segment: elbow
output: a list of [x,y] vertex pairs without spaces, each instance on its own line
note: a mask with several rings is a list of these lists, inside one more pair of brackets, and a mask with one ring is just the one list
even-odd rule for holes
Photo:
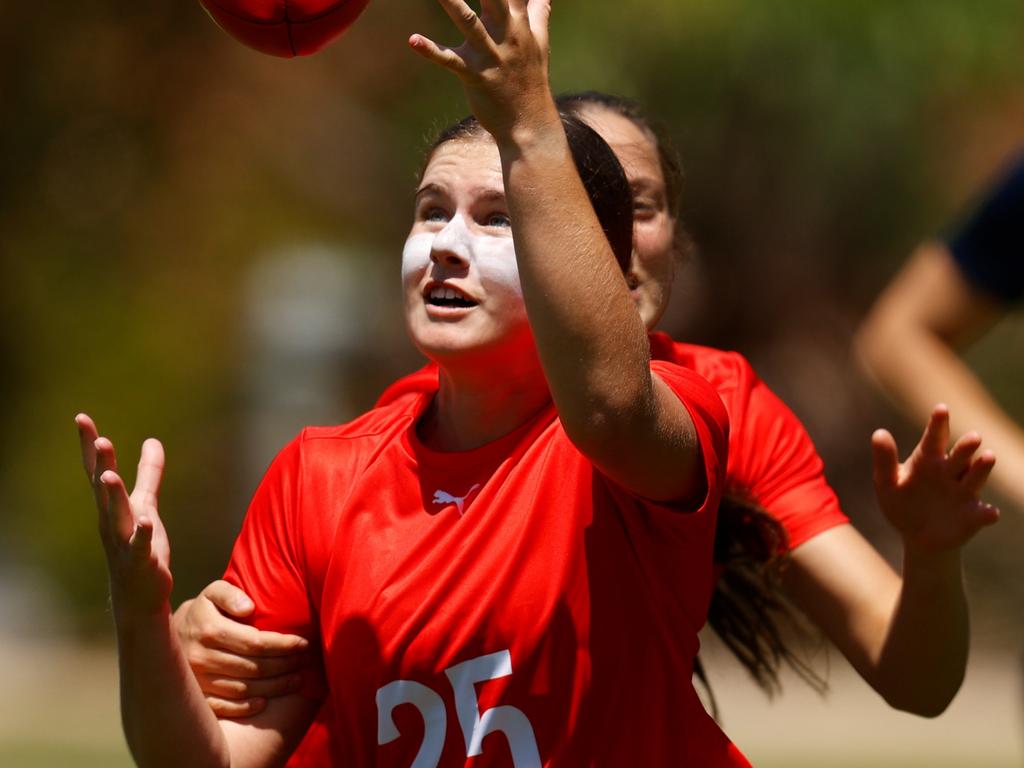
[[617,409],[595,407],[588,413],[584,414],[584,418],[577,420],[570,425],[563,418],[563,426],[571,442],[584,454],[594,460],[600,461],[607,455],[613,455],[621,449],[630,431],[627,425],[631,422],[629,418]]
[[932,719],[941,716],[948,708],[960,690],[964,678],[965,668],[960,668],[957,673],[943,677],[939,676],[931,679],[924,685],[906,681],[901,684],[892,686],[888,690],[878,690],[888,705],[899,711],[925,718]]
[[903,693],[884,697],[888,705],[899,711],[929,719],[937,718],[945,712],[955,697],[958,688],[946,694],[921,697],[907,696]]
[[873,378],[878,378],[881,370],[885,369],[887,358],[887,351],[897,348],[892,339],[892,334],[885,329],[884,324],[873,312],[861,325],[856,331],[852,340],[852,350],[854,359],[865,374]]
[[578,401],[583,407],[575,407],[571,410],[558,408],[565,431],[574,444],[586,454],[602,453],[605,448],[614,451],[632,436],[652,429],[657,419],[653,391],[649,379],[630,384],[624,380],[600,389],[593,387],[588,397]]

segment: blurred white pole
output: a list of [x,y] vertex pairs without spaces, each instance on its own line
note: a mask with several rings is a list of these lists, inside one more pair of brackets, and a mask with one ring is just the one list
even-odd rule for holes
[[383,340],[371,331],[376,325],[374,315],[385,287],[367,264],[372,262],[339,248],[315,244],[276,249],[258,262],[247,278],[243,333],[248,350],[243,375],[247,399],[244,429],[244,484],[250,494],[273,456],[305,425],[340,423],[354,416],[351,392],[360,358],[365,362],[369,347]]

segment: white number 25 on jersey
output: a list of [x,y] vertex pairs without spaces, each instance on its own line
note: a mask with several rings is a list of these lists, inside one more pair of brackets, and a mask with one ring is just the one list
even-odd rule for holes
[[[481,755],[483,738],[490,733],[500,731],[507,737],[515,768],[540,768],[541,763],[533,729],[525,714],[520,709],[510,706],[497,706],[480,712],[475,687],[476,683],[512,675],[511,655],[507,649],[458,663],[444,671],[453,689],[456,712],[465,741],[467,757]],[[396,680],[378,689],[376,696],[378,712],[378,745],[386,745],[400,736],[392,716],[395,707],[404,703],[412,704],[419,710],[425,725],[423,741],[411,768],[436,768],[440,760],[446,736],[447,721],[444,702],[438,693],[423,684],[408,680]]]

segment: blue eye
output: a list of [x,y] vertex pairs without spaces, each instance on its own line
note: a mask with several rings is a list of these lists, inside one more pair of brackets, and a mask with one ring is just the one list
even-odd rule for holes
[[486,226],[491,227],[507,228],[511,226],[511,222],[510,217],[506,214],[495,213],[487,217],[486,222]]
[[448,214],[444,209],[436,207],[431,207],[426,209],[422,212],[421,217],[424,221],[439,222],[447,222],[450,218]]

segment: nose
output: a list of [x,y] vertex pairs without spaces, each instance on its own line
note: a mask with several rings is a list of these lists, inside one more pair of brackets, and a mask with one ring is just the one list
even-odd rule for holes
[[431,246],[430,257],[435,264],[457,269],[467,268],[471,259],[470,234],[461,215],[456,215],[448,221],[444,228],[436,235]]

